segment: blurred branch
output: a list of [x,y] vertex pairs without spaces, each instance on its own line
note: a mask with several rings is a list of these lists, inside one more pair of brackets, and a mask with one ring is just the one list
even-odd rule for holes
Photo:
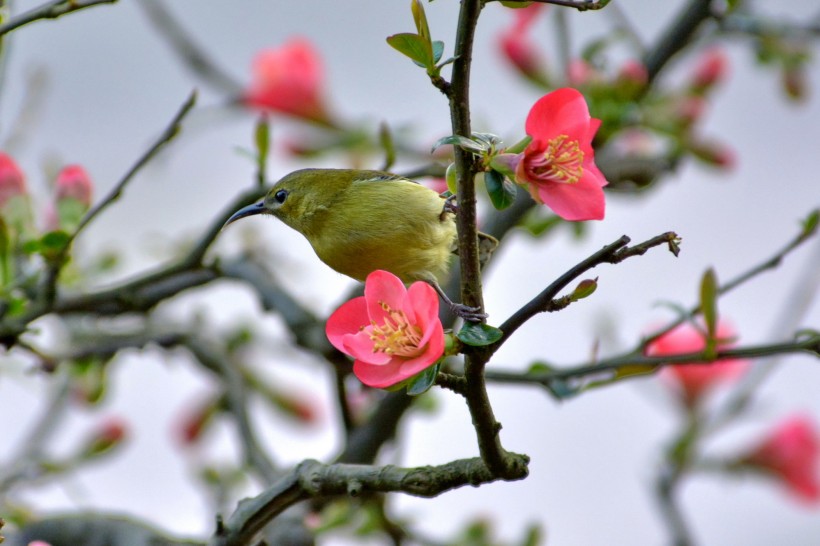
[[[375,467],[367,465],[333,464],[327,465],[314,460],[303,461],[272,487],[256,497],[241,501],[237,509],[225,523],[219,526],[208,546],[235,546],[247,544],[265,525],[286,509],[299,502],[313,498],[326,498],[340,496],[357,497],[371,493],[402,492],[415,496],[428,498],[435,497],[450,490],[467,485],[475,486],[496,481],[500,478],[479,458],[455,461],[435,467],[403,468],[393,466]],[[523,455],[507,454],[525,468],[529,459]]]
[[8,22],[0,26],[0,36],[33,22],[44,19],[55,19],[64,15],[87,8],[103,4],[113,4],[119,0],[55,0],[23,13],[13,18]]
[[[781,249],[769,258],[745,271],[728,281],[720,285],[717,289],[717,295],[722,296],[764,272],[779,266],[788,254],[816,235],[818,231],[818,225],[816,218],[820,213],[820,209],[816,209],[810,213],[800,232]],[[686,313],[660,330],[646,337],[643,342],[643,347],[691,319],[701,312],[700,304],[694,306]]]
[[121,196],[126,186],[136,174],[172,140],[181,131],[181,123],[184,118],[193,107],[196,101],[196,90],[189,95],[167,127],[154,143],[137,161],[106,196],[86,213],[75,230],[71,233],[59,252],[54,258],[50,259],[43,278],[40,296],[47,305],[51,305],[56,297],[56,284],[61,270],[67,259],[68,254],[73,242],[82,231],[104,210]]
[[579,263],[559,277],[538,295],[512,315],[499,327],[503,333],[502,338],[490,347],[494,353],[516,330],[532,317],[542,312],[550,311],[559,292],[581,275],[599,265],[605,263],[616,264],[634,256],[642,255],[651,248],[665,244],[669,246],[671,252],[677,255],[677,246],[678,236],[673,232],[667,232],[639,244],[629,247],[630,238],[625,235]]
[[[699,351],[674,355],[646,356],[639,350],[635,350],[590,364],[584,364],[558,369],[528,373],[497,371],[489,371],[486,375],[488,380],[505,383],[534,383],[549,387],[557,381],[579,380],[590,376],[596,383],[611,381],[622,377],[652,373],[663,366],[683,363],[697,365],[708,365],[721,360],[734,359],[752,359],[776,355],[799,353],[806,353],[820,356],[820,334],[813,334],[800,340],[787,342],[723,349],[718,350],[711,356],[705,351]],[[630,373],[618,375],[622,369]]]
[[[531,2],[555,5],[565,7],[573,8],[581,12],[599,10],[605,7],[609,4],[610,0],[521,0],[521,3],[527,2]],[[508,1],[508,3],[513,3]]]
[[672,57],[686,47],[703,22],[710,18],[712,0],[689,0],[682,10],[671,19],[671,23],[655,44],[649,46],[643,61],[647,69],[649,83],[653,82]]
[[222,378],[224,384],[229,413],[233,416],[239,433],[244,461],[251,468],[268,484],[274,483],[279,474],[273,463],[261,447],[251,426],[248,408],[248,395],[245,381],[239,371],[228,361],[228,357],[203,339],[199,338],[188,338],[182,345],[202,364]]
[[241,91],[243,86],[215,63],[211,59],[184,29],[163,4],[155,0],[141,0],[138,4],[143,10],[160,35],[170,44],[171,48],[191,71],[209,84],[230,96],[237,96]]

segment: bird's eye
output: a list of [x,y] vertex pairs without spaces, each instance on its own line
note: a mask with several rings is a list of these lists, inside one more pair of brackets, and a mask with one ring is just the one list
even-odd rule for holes
[[289,193],[285,190],[278,190],[274,195],[274,199],[276,202],[280,204],[284,203]]

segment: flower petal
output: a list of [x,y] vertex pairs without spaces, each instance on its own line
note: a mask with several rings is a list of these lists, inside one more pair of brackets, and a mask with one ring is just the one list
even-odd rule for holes
[[439,306],[439,299],[437,294],[431,285],[423,281],[417,281],[410,286],[407,293],[403,310],[410,320],[424,330],[428,324],[438,320]]
[[383,303],[395,310],[402,310],[407,291],[401,280],[395,275],[386,271],[380,270],[375,270],[366,277],[364,294],[367,304],[367,311],[370,318],[378,324],[381,324],[387,315],[381,305]]
[[548,141],[563,133],[575,140],[580,140],[587,135],[590,121],[590,115],[585,99],[580,92],[572,88],[561,88],[546,95],[537,101],[531,109],[527,118],[525,128],[527,134],[538,140]]
[[559,216],[565,220],[573,221],[594,220],[603,219],[605,211],[605,200],[602,187],[607,181],[590,169],[585,169],[581,178],[576,184],[564,184],[560,183],[548,184],[540,184],[535,187],[541,202],[548,206]]
[[370,320],[367,311],[366,301],[364,297],[357,297],[346,302],[339,307],[328,319],[326,323],[326,335],[331,344],[339,350],[348,354],[344,347],[344,336],[358,333],[362,327],[370,325]]
[[384,352],[378,351],[374,351],[374,343],[370,336],[370,327],[355,334],[348,334],[342,337],[343,348],[342,351],[358,360],[364,361],[376,365],[383,365],[390,361],[391,356]]
[[377,365],[359,360],[355,361],[353,367],[353,373],[362,383],[368,386],[376,388],[385,388],[394,385],[409,376],[403,377],[399,376],[399,370],[402,360],[395,356],[391,361],[383,365]]

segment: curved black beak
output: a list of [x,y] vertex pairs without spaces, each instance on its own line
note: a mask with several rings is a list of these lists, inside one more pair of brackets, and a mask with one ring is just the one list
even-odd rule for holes
[[264,202],[260,202],[243,207],[230,216],[222,227],[223,230],[228,225],[237,220],[253,215],[262,214],[266,212],[264,205]]

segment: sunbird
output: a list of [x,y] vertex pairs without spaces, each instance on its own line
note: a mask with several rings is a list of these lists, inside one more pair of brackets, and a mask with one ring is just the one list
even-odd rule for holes
[[[393,273],[405,283],[421,280],[430,284],[455,314],[470,320],[480,320],[485,317],[477,309],[451,302],[437,281],[448,272],[451,256],[456,249],[455,207],[437,192],[409,179],[383,171],[347,169],[301,169],[286,175],[273,186],[262,201],[239,209],[226,221],[225,226],[239,219],[254,215],[272,215],[305,236],[320,259],[337,272],[363,282],[368,274],[376,270],[383,270]],[[486,257],[498,243],[493,237],[480,233],[480,252]]]

